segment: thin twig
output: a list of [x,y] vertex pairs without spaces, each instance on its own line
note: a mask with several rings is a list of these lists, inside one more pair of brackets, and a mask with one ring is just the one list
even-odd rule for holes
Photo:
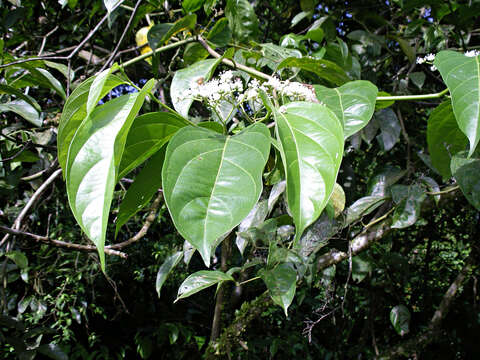
[[134,8],[125,28],[114,50],[108,59],[102,67],[100,71],[100,72],[104,70],[108,67],[115,57],[118,52],[122,42],[123,42],[124,38],[129,30],[134,18],[140,4],[141,4],[142,0],[138,0]]

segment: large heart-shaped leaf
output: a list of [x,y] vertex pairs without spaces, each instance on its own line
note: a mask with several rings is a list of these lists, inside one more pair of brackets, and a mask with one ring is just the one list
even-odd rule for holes
[[360,80],[349,82],[337,88],[333,89],[318,85],[314,86],[316,94],[319,100],[332,110],[339,119],[343,122],[344,128],[344,137],[346,138],[361,130],[369,122],[372,117],[375,107],[376,98],[378,91],[377,87],[368,81]]
[[193,101],[193,99],[184,95],[194,82],[199,80],[206,81],[210,78],[219,62],[219,60],[211,59],[200,61],[184,69],[176,71],[171,84],[171,99],[174,107],[183,117],[188,117],[188,112]]
[[[87,117],[87,103],[91,86],[96,77],[92,77],[80,84],[72,93],[65,103],[59,123],[57,141],[59,164],[65,172],[68,151],[71,142],[77,129],[80,125]],[[98,95],[97,99],[99,100],[104,96],[112,89],[117,86],[125,83],[125,81],[114,75],[109,75],[107,79],[103,84],[102,90]],[[66,175],[64,172],[64,178]]]
[[209,266],[212,248],[220,237],[234,228],[246,217],[257,202],[262,191],[262,173],[267,160],[270,148],[270,137],[268,129],[264,124],[258,123],[233,136],[226,136],[198,127],[186,127],[178,131],[169,142],[162,172],[163,186],[165,200],[176,227],[182,236],[198,249],[206,265]]
[[270,295],[274,303],[282,307],[285,313],[285,316],[288,316],[288,308],[293,300],[296,288],[296,273],[291,264],[283,263],[270,270],[265,270],[261,271],[260,275],[267,287]]
[[128,131],[146,96],[153,86],[153,80],[150,80],[140,92],[121,96],[97,108],[80,124],[71,141],[66,164],[66,174],[67,190],[70,206],[77,221],[90,240],[97,246],[103,270],[105,265],[104,253],[103,251],[109,212],[120,161],[125,144]]
[[120,178],[124,176],[133,169],[142,163],[161,148],[173,135],[177,131],[190,123],[176,113],[160,112],[142,114],[136,118],[133,123],[128,134],[122,159],[120,164],[118,177]]
[[435,56],[434,64],[438,69],[450,92],[452,99],[452,107],[459,127],[469,140],[470,145],[469,156],[471,156],[475,150],[480,139],[480,61],[478,56],[472,57],[468,57],[460,53],[449,51],[442,51]]
[[427,142],[432,164],[439,173],[446,179],[451,176],[450,161],[452,155],[460,151],[465,150],[468,140],[459,128],[455,118],[450,100],[447,100],[433,110],[428,120],[427,129]]
[[235,281],[231,275],[224,273],[220,271],[209,271],[203,270],[195,273],[186,278],[180,286],[178,290],[177,298],[175,302],[179,300],[190,296],[196,293],[213,285],[226,281]]
[[286,174],[287,188],[287,202],[296,226],[296,243],[306,228],[315,221],[327,204],[334,187],[342,158],[344,142],[343,127],[340,121],[328,107],[316,103],[304,102],[293,102],[282,107],[281,111],[275,110],[274,114],[276,121],[276,135],[281,148],[281,154]]
[[480,158],[467,158],[467,152],[461,152],[453,155],[451,162],[451,170],[454,177],[458,183],[463,193],[469,202],[478,210],[480,210],[480,179],[478,175],[480,171]]
[[147,205],[153,196],[161,186],[161,170],[163,165],[165,154],[165,147],[163,147],[149,159],[136,177],[134,182],[129,187],[119,208],[119,212],[117,218],[115,236],[117,236],[120,229],[128,220]]

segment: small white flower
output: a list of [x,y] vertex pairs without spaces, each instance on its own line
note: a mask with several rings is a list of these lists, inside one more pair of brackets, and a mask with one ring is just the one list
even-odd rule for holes
[[279,111],[281,113],[286,113],[287,110],[285,106],[281,105],[283,106],[280,106]]
[[429,53],[425,58],[426,62],[427,61],[433,62],[435,59],[435,55],[431,53]]
[[437,67],[434,65],[433,64],[430,68],[431,71],[437,71]]
[[470,50],[465,53],[465,56],[470,57],[475,57],[479,55],[480,53],[478,50]]
[[421,57],[420,57],[416,59],[416,63],[419,64],[423,64],[425,61],[425,59]]

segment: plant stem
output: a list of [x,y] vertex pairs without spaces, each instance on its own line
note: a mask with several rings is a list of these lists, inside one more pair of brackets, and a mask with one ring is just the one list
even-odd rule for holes
[[240,286],[252,281],[254,281],[260,279],[260,278],[261,277],[258,276],[254,277],[250,279],[244,281],[237,284],[237,286]]
[[409,100],[413,100],[430,99],[439,98],[448,93],[448,88],[438,93],[419,95],[411,95],[389,96],[380,96],[375,99],[378,101],[396,101]]
[[431,195],[440,195],[455,191],[459,189],[459,187],[457,184],[456,186],[450,187],[444,190],[436,192],[426,192],[426,194]]

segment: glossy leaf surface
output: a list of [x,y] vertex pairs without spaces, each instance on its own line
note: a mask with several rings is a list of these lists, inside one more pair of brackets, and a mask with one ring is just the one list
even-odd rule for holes
[[356,221],[362,217],[367,215],[376,209],[383,204],[387,197],[381,196],[368,196],[360,198],[356,201],[347,209],[346,214],[345,227]]
[[0,113],[9,112],[13,112],[20,116],[32,124],[38,127],[42,125],[42,121],[39,112],[29,103],[21,99],[17,99],[19,100],[14,100],[9,102],[0,104]]
[[298,240],[307,226],[313,223],[318,217],[327,204],[333,189],[343,155],[344,138],[342,125],[333,112],[323,105],[306,102],[293,102],[284,106],[284,111],[275,111],[276,129],[276,136],[281,148],[281,155],[286,174],[287,188],[287,202],[296,226],[296,239]]
[[282,307],[285,313],[285,316],[288,316],[288,308],[292,302],[295,294],[296,286],[296,273],[291,264],[283,263],[270,270],[264,270],[259,273],[266,285],[270,295],[274,303]]
[[407,307],[403,305],[398,305],[391,309],[390,316],[390,320],[395,330],[399,335],[403,336],[409,332],[409,327],[411,316],[409,311]]
[[[87,117],[87,100],[89,96],[89,92],[94,79],[95,78],[89,78],[77,87],[68,98],[64,106],[62,114],[59,122],[57,142],[59,163],[63,170],[66,170],[66,165],[68,150],[73,137],[77,129],[80,125]],[[101,98],[107,94],[113,88],[124,83],[124,81],[115,75],[110,75],[104,85],[99,97]]]
[[480,139],[480,61],[478,56],[468,57],[460,53],[449,51],[441,51],[436,55],[434,64],[438,69],[451,94],[453,111],[455,115],[459,127],[469,140],[470,145],[469,156],[472,155]]
[[463,193],[469,202],[478,210],[480,210],[480,179],[479,175],[480,171],[480,158],[467,158],[467,152],[461,152],[452,156],[451,165],[451,170],[454,177],[458,183]]
[[161,289],[171,271],[178,265],[183,256],[183,251],[178,251],[166,258],[162,265],[160,267],[157,273],[156,282],[156,291],[159,298],[161,295]]
[[434,109],[430,115],[427,126],[427,141],[430,157],[432,164],[445,179],[451,177],[450,162],[452,154],[465,150],[469,141],[459,128],[455,118],[450,100],[447,100]]
[[193,98],[183,96],[192,84],[192,82],[200,80],[205,81],[209,80],[218,63],[218,60],[212,59],[200,61],[184,69],[176,71],[171,84],[171,93],[170,93],[172,102],[175,109],[178,113],[184,117],[188,117],[188,112],[193,101]]
[[212,248],[220,237],[238,225],[249,213],[259,199],[262,189],[262,173],[269,154],[270,146],[270,137],[268,129],[264,124],[258,123],[233,136],[225,136],[199,127],[187,127],[178,131],[169,142],[162,174],[165,200],[177,230],[187,240],[200,252],[206,265],[209,265]]
[[118,97],[95,109],[87,119],[81,123],[74,135],[69,148],[66,169],[67,192],[71,209],[78,223],[89,239],[93,241],[99,251],[102,268],[104,268],[104,255],[103,250],[109,213],[119,164],[124,147],[128,131],[146,96],[153,86],[153,79],[144,86],[141,92]]
[[199,271],[195,273],[188,276],[180,286],[178,292],[176,301],[190,296],[202,290],[219,283],[226,281],[234,281],[234,278],[230,275],[227,274],[220,271]]
[[344,128],[344,137],[346,138],[361,130],[369,122],[372,117],[375,107],[376,98],[378,91],[377,87],[368,81],[359,80],[357,81],[349,82],[337,88],[333,89],[318,85],[314,86],[318,99],[333,111],[338,118],[343,122]]
[[395,209],[393,216],[391,227],[401,229],[413,225],[417,220],[419,218],[421,205],[426,197],[425,191],[422,186],[415,184],[410,186],[402,185],[396,185],[392,187],[392,196],[394,201],[398,204]]
[[176,113],[161,112],[142,114],[136,118],[133,123],[128,134],[123,155],[120,164],[118,178],[123,177],[155,153],[181,128],[190,123]]

